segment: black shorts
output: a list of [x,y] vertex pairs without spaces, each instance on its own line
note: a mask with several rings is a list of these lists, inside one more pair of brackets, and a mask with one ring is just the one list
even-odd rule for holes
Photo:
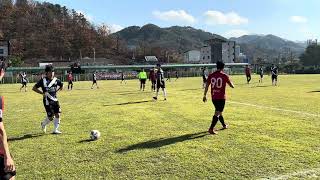
[[213,103],[215,107],[215,111],[223,112],[225,105],[225,99],[219,99],[217,100],[212,100],[212,104]]
[[73,84],[73,82],[74,81],[70,80],[69,79],[68,84]]
[[263,78],[263,74],[260,74],[260,78]]
[[53,114],[61,113],[61,109],[59,103],[59,101],[49,101],[49,105],[46,105],[45,99],[44,101],[43,99],[44,106],[48,117],[52,117],[55,115]]
[[157,89],[161,89],[160,88],[164,89],[165,87],[165,82],[163,80],[160,85],[160,81],[158,81],[157,84]]
[[98,82],[95,80],[93,80],[93,84],[96,84]]
[[251,78],[251,74],[245,76],[248,78]]
[[8,180],[14,176],[16,175],[16,171],[10,172],[5,172],[4,169],[5,168],[4,165],[4,157],[2,156],[0,156],[0,179],[3,180]]
[[145,84],[146,83],[146,79],[140,79],[141,84]]
[[277,80],[277,75],[272,75],[272,80]]
[[155,85],[156,83],[156,81],[155,80],[151,80],[152,84]]
[[22,82],[21,84],[24,86],[28,85],[27,84],[27,82]]

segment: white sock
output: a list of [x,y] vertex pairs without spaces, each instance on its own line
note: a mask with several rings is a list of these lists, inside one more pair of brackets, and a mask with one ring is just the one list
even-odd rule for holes
[[167,95],[166,89],[163,89],[164,97],[165,99]]
[[54,131],[58,130],[60,122],[60,118],[54,118]]
[[43,125],[47,125],[51,122],[48,118],[47,116],[42,122]]

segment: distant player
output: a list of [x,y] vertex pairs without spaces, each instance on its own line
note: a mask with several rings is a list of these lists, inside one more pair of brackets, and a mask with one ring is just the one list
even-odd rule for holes
[[214,72],[209,75],[207,81],[206,86],[204,91],[203,102],[207,101],[206,95],[209,87],[211,84],[211,93],[212,101],[215,107],[215,113],[212,119],[212,122],[210,127],[208,131],[211,134],[216,134],[214,128],[219,119],[223,127],[222,129],[227,129],[229,125],[225,124],[224,119],[222,113],[224,109],[225,105],[226,97],[225,93],[226,85],[227,83],[230,87],[234,88],[233,84],[230,80],[228,75],[223,72],[224,67],[224,63],[219,61],[217,63],[217,71]]
[[259,78],[259,83],[262,83],[264,73],[263,66],[260,66],[259,70],[260,80]]
[[7,135],[4,127],[3,120],[4,103],[4,99],[1,95],[0,98],[0,179],[3,180],[10,180],[8,179],[14,180],[16,174],[14,162],[9,151],[9,148],[7,140]]
[[249,66],[247,65],[246,64],[245,71],[246,76],[247,80],[248,85],[251,80],[251,70]]
[[125,76],[123,72],[122,71],[121,74],[121,84],[124,82],[126,85]]
[[175,77],[176,77],[175,81],[176,81],[180,78],[179,77],[178,71],[175,71]]
[[169,70],[168,70],[166,74],[167,74],[167,79],[165,80],[171,82],[171,74]]
[[203,86],[203,90],[205,88],[207,80],[206,67],[204,67],[200,70],[202,70],[202,74]]
[[27,92],[27,83],[28,81],[27,76],[25,72],[19,74],[20,76],[22,86],[21,86],[20,91],[20,93],[22,89],[25,88],[25,92]]
[[0,82],[4,76],[5,72],[5,65],[4,58],[3,60],[0,56]]
[[144,70],[144,68],[138,75],[138,76],[140,83],[140,91],[143,90],[144,91],[145,90],[145,86],[147,78],[147,74]]
[[73,78],[72,71],[69,71],[67,76],[68,84],[68,91],[69,89],[72,90],[73,88]]
[[[54,76],[54,69],[52,65],[47,65],[45,68],[46,76],[38,81],[34,86],[33,89],[36,93],[43,95],[43,102],[47,115],[47,116],[41,123],[41,125],[43,132],[46,132],[46,127],[50,122],[54,120],[54,127],[53,134],[60,134],[62,133],[58,130],[60,123],[60,117],[61,111],[58,99],[57,98],[57,92],[63,89],[63,84],[60,80],[55,77]],[[42,91],[39,90],[40,87]]]
[[272,84],[273,86],[277,86],[278,76],[278,68],[273,64],[272,63],[271,72],[272,80]]
[[165,101],[166,99],[166,91],[165,87],[164,74],[163,70],[161,69],[161,65],[159,64],[157,64],[156,80],[156,85],[157,89],[156,92],[156,96],[152,98],[156,100],[158,99],[159,89],[161,88],[163,92],[164,98]]
[[98,90],[99,88],[97,82],[97,76],[95,71],[92,75],[92,81],[93,81],[91,89],[93,89],[93,87],[95,84]]
[[154,91],[155,93],[156,85],[156,72],[155,68],[152,68],[149,73],[149,81],[151,81],[151,91]]

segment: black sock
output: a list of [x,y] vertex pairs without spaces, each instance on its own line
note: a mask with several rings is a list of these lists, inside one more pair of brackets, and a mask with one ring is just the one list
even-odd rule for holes
[[222,115],[219,116],[219,121],[220,121],[223,127],[227,126],[226,125],[224,121],[224,119]]
[[217,116],[213,116],[212,121],[210,128],[211,129],[213,129],[218,121],[218,117]]

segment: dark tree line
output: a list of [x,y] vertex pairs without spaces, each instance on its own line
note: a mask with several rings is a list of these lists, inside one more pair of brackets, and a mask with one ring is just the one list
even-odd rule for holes
[[109,36],[110,32],[109,28],[106,26],[95,26],[88,21],[83,14],[76,12],[74,9],[70,10],[63,6],[58,5],[45,2],[42,3],[34,1],[24,0],[16,0],[14,4],[12,0],[0,0],[0,39],[6,40],[10,40],[11,46],[11,51],[12,55],[17,56],[24,59],[39,58],[70,59],[78,59],[82,54],[82,57],[88,56],[93,57],[93,49],[95,49],[96,57],[103,57],[116,52],[117,47],[116,39]]
[[300,58],[303,65],[308,66],[314,66],[319,67],[320,65],[320,45],[314,44],[312,44],[307,47],[305,51],[301,56]]

